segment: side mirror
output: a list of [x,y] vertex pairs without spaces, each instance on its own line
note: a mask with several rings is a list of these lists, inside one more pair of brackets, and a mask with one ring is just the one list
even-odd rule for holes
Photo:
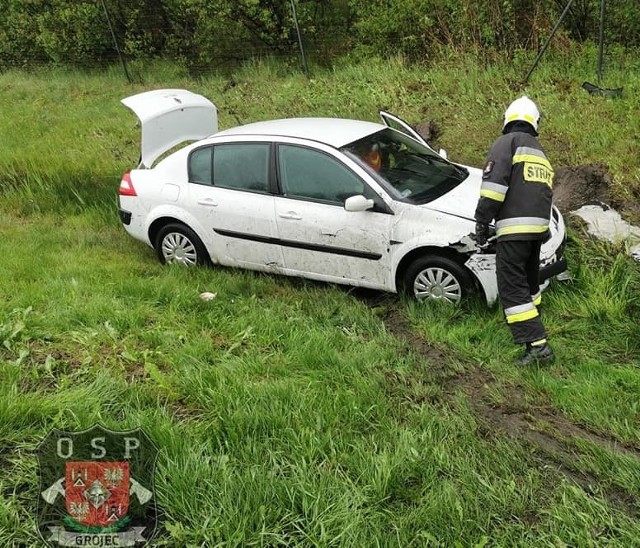
[[355,195],[346,199],[344,205],[344,210],[352,212],[360,212],[365,211],[371,209],[374,205],[374,200],[365,198],[366,197],[362,195]]
[[440,148],[438,152],[438,153],[442,158],[446,160],[448,157],[448,155],[445,149],[441,148]]

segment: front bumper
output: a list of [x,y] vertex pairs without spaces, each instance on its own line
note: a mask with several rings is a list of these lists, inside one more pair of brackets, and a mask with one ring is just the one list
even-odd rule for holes
[[562,257],[556,261],[543,267],[539,271],[539,282],[541,285],[548,280],[553,277],[567,270],[567,263],[566,258]]

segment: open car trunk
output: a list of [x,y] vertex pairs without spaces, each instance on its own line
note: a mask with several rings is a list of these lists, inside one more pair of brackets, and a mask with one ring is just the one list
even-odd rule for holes
[[145,92],[125,98],[121,102],[133,111],[139,119],[141,124],[141,142],[140,167],[150,168],[161,155],[183,142],[199,140],[215,134],[218,130],[217,110],[214,104],[203,96],[181,89],[162,89]]

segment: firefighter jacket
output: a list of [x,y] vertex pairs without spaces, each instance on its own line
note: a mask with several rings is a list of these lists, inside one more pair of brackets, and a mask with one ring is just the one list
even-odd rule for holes
[[489,152],[483,173],[480,197],[475,214],[475,221],[488,225],[495,218],[496,235],[499,241],[514,240],[545,240],[549,232],[549,222],[551,214],[553,170],[541,146],[536,138],[536,134],[530,124],[520,122],[507,126],[507,133],[497,139]]

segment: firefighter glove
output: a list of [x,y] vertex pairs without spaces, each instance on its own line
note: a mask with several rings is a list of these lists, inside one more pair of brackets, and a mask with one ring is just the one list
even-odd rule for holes
[[489,235],[489,225],[485,224],[486,223],[476,222],[475,233],[476,244],[481,248],[486,246],[488,241]]

